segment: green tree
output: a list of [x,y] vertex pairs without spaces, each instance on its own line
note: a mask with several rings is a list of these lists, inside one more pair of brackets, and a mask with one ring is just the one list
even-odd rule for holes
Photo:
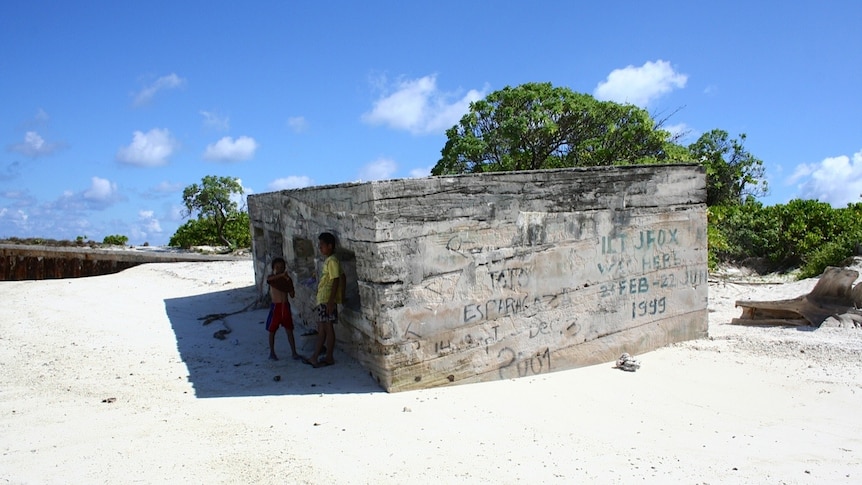
[[754,156],[744,148],[745,134],[741,134],[738,139],[730,140],[727,131],[716,129],[702,135],[697,141],[688,147],[692,159],[699,162],[706,168],[707,178],[707,205],[740,205],[749,197],[759,197],[767,194],[768,186],[764,178],[763,162]]
[[177,228],[169,241],[169,246],[187,249],[193,246],[206,245],[217,245],[221,243],[216,233],[214,224],[210,221],[205,219],[191,219]]
[[104,237],[102,244],[114,245],[125,246],[128,242],[128,237],[123,235],[110,235]]
[[768,271],[801,268],[800,277],[817,276],[828,266],[843,266],[845,259],[857,253],[862,239],[862,203],[849,204],[846,208],[832,208],[830,204],[814,200],[793,199],[786,204],[766,206],[749,198],[741,204],[712,206],[708,208],[709,262],[712,268],[719,261],[744,261],[749,258],[760,258]]
[[[211,219],[191,219],[179,227],[169,241],[170,246],[186,248],[201,245],[218,245],[223,244],[223,240],[219,238],[216,228]],[[251,247],[250,223],[248,213],[243,211],[234,218],[230,219],[225,228],[225,235],[232,243],[229,247]]]
[[[193,184],[185,188],[183,192],[183,200],[188,218],[197,213],[197,223],[188,225],[184,232],[188,237],[206,234],[207,226],[211,225],[217,240],[227,246],[235,246],[228,237],[227,230],[244,212],[239,210],[238,204],[230,197],[234,194],[242,195],[244,191],[238,179],[230,177],[218,177],[210,175],[203,177],[201,184]],[[249,232],[247,224],[244,231]],[[206,244],[202,242],[196,244]]]
[[[670,133],[662,129],[645,110],[632,105],[598,101],[590,95],[579,93],[547,83],[529,83],[492,92],[483,100],[471,103],[469,113],[463,116],[458,124],[446,131],[447,142],[441,152],[442,157],[431,171],[433,175],[541,169],[582,166],[593,166],[671,161],[668,148],[674,148]],[[685,156],[685,149],[675,151]]]

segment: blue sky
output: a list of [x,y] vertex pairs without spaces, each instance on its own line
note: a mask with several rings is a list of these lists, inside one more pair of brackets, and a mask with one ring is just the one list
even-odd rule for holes
[[182,222],[182,189],[208,175],[239,177],[248,193],[365,180],[426,176],[438,161],[449,129],[468,109],[469,102],[502,88],[529,82],[547,82],[608,100],[638,104],[660,119],[676,111],[666,125],[687,132],[686,144],[712,128],[747,136],[746,149],[764,161],[771,194],[761,200],[768,205],[795,198],[814,198],[842,207],[861,198],[862,179],[862,0],[667,2],[510,1],[221,1],[73,2],[7,0],[0,5],[0,237],[101,238],[113,234],[128,235],[131,244],[164,245]]

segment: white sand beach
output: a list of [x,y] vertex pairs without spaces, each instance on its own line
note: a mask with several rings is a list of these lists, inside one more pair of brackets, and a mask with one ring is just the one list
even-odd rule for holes
[[[267,361],[266,309],[241,312],[204,326],[201,316],[238,311],[255,299],[251,260],[232,262],[146,264],[112,275],[76,279],[0,282],[0,483],[299,483],[322,484],[482,483],[752,483],[791,484],[862,483],[862,329],[760,327],[728,325],[741,314],[734,301],[791,298],[810,292],[816,279],[780,284],[711,283],[709,291],[709,339],[682,343],[637,356],[643,366],[636,373],[614,369],[615,362],[527,378],[391,394],[384,393],[364,369],[338,351],[335,366],[316,369],[291,359],[283,332],[276,340],[282,361]],[[301,353],[310,353],[312,339],[296,333]],[[212,336],[227,325],[233,331],[222,341]]]

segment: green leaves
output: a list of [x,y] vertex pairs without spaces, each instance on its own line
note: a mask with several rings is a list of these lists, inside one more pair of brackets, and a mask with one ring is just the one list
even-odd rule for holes
[[128,237],[123,235],[110,235],[104,237],[102,244],[125,246],[128,242]]
[[208,218],[198,219],[191,219],[177,229],[169,242],[170,246],[187,249],[193,246],[207,246],[211,245],[218,246],[225,245],[223,239],[229,240],[227,246],[231,248],[242,248],[251,246],[251,236],[248,212],[238,212],[235,217],[228,221],[224,229],[224,239],[219,236],[218,230],[213,220]]
[[185,188],[183,192],[183,200],[189,216],[197,211],[198,218],[207,217],[223,217],[229,213],[238,211],[237,204],[229,197],[234,193],[242,195],[244,191],[238,179],[230,177],[218,177],[210,175],[203,177],[201,184],[193,184]]
[[852,255],[857,245],[862,243],[862,203],[851,204],[846,208],[835,209],[826,203],[813,200],[794,199],[787,203],[765,207],[760,203],[749,200],[740,205],[714,206],[708,208],[708,229],[710,266],[720,260],[731,261],[740,261],[751,257],[764,259],[773,270],[802,267],[802,277],[817,276],[828,266],[840,266],[843,260]]
[[730,140],[726,131],[716,129],[702,135],[697,141],[689,146],[690,157],[705,166],[707,177],[707,206],[742,204],[748,196],[756,197],[765,195],[769,189],[764,177],[763,162],[744,149],[745,134],[741,134],[738,140]]
[[442,157],[432,171],[434,175],[499,171],[528,170],[582,166],[667,162],[670,151],[666,149],[671,134],[658,128],[647,112],[635,106],[599,101],[586,94],[576,93],[566,88],[553,87],[550,83],[528,83],[515,87],[508,87],[490,94],[484,99],[471,104],[469,113],[464,116],[457,125],[447,130],[447,142],[441,152]]
[[248,214],[239,210],[238,205],[231,197],[234,193],[241,196],[244,191],[238,179],[230,177],[218,177],[210,175],[203,177],[201,184],[192,184],[183,190],[183,200],[188,216],[197,214],[196,220],[191,220],[179,228],[169,243],[172,246],[189,247],[193,245],[210,245],[215,244],[233,247],[240,246],[245,247],[250,241]]

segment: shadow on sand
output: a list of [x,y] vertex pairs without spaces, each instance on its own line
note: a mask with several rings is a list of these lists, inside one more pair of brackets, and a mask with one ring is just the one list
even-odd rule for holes
[[[281,360],[269,361],[268,334],[264,326],[269,309],[241,310],[255,300],[256,292],[254,286],[244,288],[233,289],[164,300],[166,312],[175,333],[179,353],[189,372],[188,378],[194,387],[196,396],[202,398],[316,394],[339,394],[384,392],[366,370],[350,357],[336,349],[335,355],[336,365],[317,368],[292,359],[286,334],[282,328],[276,336],[276,351]],[[294,331],[298,353],[305,356],[312,354],[315,337],[300,336],[308,329],[298,322]],[[215,314],[228,314],[224,318],[205,323],[206,317]],[[216,338],[217,333],[223,334],[224,339]]]

